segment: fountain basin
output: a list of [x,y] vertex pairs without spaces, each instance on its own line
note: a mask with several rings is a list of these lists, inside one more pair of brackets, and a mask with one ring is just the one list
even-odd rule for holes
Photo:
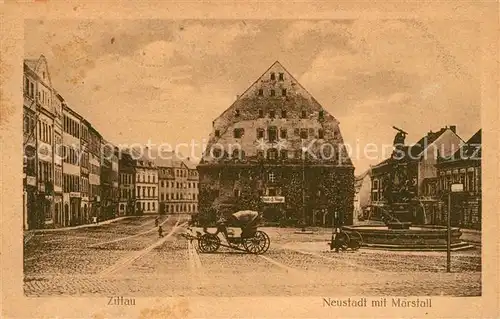
[[[377,225],[357,226],[345,226],[341,228],[351,237],[361,238],[361,247],[377,249],[392,250],[443,251],[447,249],[447,231],[446,227],[438,226],[415,226],[403,225],[409,227],[404,229],[402,223],[398,223],[400,228],[390,228],[386,226]],[[461,240],[460,238],[462,234],[459,228],[455,227],[451,229],[451,244],[452,250],[460,250],[474,248],[470,244]]]
[[389,229],[409,229],[411,225],[411,222],[390,222],[386,223],[386,225],[388,228]]

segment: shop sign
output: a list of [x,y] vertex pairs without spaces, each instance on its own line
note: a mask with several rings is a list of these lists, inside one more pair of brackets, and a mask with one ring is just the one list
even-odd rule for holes
[[285,201],[285,197],[281,196],[261,196],[261,198],[262,202],[267,203],[284,203]]
[[79,198],[81,196],[79,192],[70,192],[69,194],[70,198]]
[[36,177],[32,176],[28,176],[27,175],[26,180],[27,185],[36,186]]

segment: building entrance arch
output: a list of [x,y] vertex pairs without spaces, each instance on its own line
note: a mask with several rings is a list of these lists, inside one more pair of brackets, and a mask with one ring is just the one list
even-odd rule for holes
[[266,221],[273,222],[279,222],[280,218],[282,217],[281,214],[280,209],[275,205],[271,205],[266,207],[263,209],[263,216]]

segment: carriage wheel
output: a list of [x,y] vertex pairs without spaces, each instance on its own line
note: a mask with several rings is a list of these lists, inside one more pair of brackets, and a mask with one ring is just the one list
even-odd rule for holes
[[339,248],[343,250],[343,251],[347,250],[350,240],[350,238],[347,233],[343,232],[342,232],[338,234],[338,238],[336,239],[340,245]]
[[211,234],[204,234],[198,241],[198,245],[200,252],[205,253],[212,253],[216,251],[217,251],[220,246],[220,240],[218,236]]
[[264,232],[262,231],[257,231],[253,237],[244,239],[243,241],[243,245],[245,249],[248,253],[256,254],[260,254],[264,253],[269,249],[270,245],[270,239],[268,235]]
[[353,250],[358,250],[360,248],[360,244],[358,240],[356,239],[351,239],[350,244],[350,248]]

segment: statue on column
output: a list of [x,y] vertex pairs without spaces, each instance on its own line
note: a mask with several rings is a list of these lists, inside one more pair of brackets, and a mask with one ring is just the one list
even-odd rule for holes
[[398,132],[394,138],[393,143],[394,150],[393,151],[392,158],[396,160],[395,156],[397,155],[401,155],[401,152],[400,154],[396,154],[396,151],[401,150],[404,146],[406,136],[408,133],[401,129],[394,126],[393,127],[394,129],[398,131]]

